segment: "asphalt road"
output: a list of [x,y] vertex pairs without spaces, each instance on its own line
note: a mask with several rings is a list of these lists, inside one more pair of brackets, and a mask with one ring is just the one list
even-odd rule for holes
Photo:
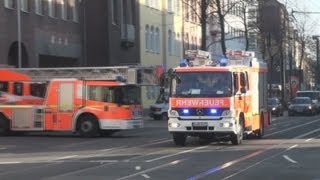
[[149,119],[145,119],[145,129],[124,131],[115,134],[111,137],[83,138],[63,133],[37,134],[7,137],[0,137],[0,180],[35,180],[39,179],[52,180],[92,180],[157,179],[162,180],[193,179],[229,179],[240,180],[257,179],[262,180],[287,179],[320,180],[320,116],[302,116],[292,117],[284,116],[272,118],[272,125],[267,128],[263,139],[254,139],[246,140],[239,146],[234,146],[229,143],[219,143],[203,144],[199,142],[197,138],[189,138],[187,146],[183,147],[175,146],[170,135],[167,130],[167,125],[165,121],[156,121]]

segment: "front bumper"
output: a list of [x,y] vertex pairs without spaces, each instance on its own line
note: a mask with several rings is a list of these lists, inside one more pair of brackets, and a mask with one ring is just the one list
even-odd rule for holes
[[117,130],[134,129],[143,128],[143,120],[138,120],[134,119],[136,120],[100,120],[100,128],[104,130]]
[[236,134],[237,132],[235,122],[236,122],[234,118],[224,118],[221,120],[201,120],[197,119],[193,120],[178,120],[178,118],[169,118],[168,123],[168,129],[170,133],[176,132],[197,133],[211,133],[232,134]]

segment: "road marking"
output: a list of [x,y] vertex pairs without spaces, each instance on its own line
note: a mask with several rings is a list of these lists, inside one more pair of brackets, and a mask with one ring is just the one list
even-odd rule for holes
[[310,138],[306,140],[304,141],[307,142],[314,140],[313,139],[315,138]]
[[126,176],[116,179],[118,180],[122,180],[131,178],[136,176],[145,174],[149,172],[150,172],[163,168],[170,166],[172,166],[182,162],[183,161],[185,160],[182,159],[180,160],[176,160],[169,163],[164,164],[148,169],[145,170],[140,172],[136,173]]
[[69,155],[71,156],[66,156],[55,159],[56,160],[61,160],[73,158],[79,156],[77,155]]
[[23,162],[0,162],[0,165],[13,164],[19,164]]
[[292,163],[297,164],[297,161],[296,161],[292,159],[288,156],[287,155],[283,155],[283,157],[287,160]]
[[296,147],[298,147],[297,143],[296,145],[290,146],[292,147],[287,148],[287,150],[290,150]]
[[319,128],[317,129],[316,129],[307,133],[303,134],[299,136],[295,137],[295,139],[299,139],[314,133],[320,131],[320,128]]
[[[190,180],[194,180],[203,178],[211,174],[215,173],[240,162],[259,155],[267,151],[275,148],[280,145],[284,144],[290,140],[287,140],[280,143],[261,150],[255,152],[239,158],[235,160],[233,160],[216,167],[214,167],[206,171],[196,175],[189,178],[187,179]],[[282,151],[266,158],[262,159],[262,160],[257,162],[250,166],[230,175],[223,179],[228,179],[237,175],[265,161],[273,158],[281,154],[294,148],[298,146],[297,144],[295,145],[293,145]],[[320,129],[316,129],[316,130],[307,133],[302,134],[298,136],[291,138],[292,139],[302,138],[307,136],[313,133],[317,130],[318,132]],[[317,121],[312,121],[315,122]],[[306,123],[309,124],[311,123]],[[281,130],[284,131],[286,130]]]
[[0,150],[4,150],[8,148],[5,147],[1,147]]
[[256,156],[262,153],[267,150],[260,150],[255,152],[239,158],[228,162],[216,167],[210,169],[206,171],[191,177],[186,180],[194,180],[203,178],[209,175],[224,169],[229,167],[242,161]]
[[141,166],[136,166],[135,169],[137,170],[141,170]]
[[145,174],[140,175],[147,179],[149,179],[151,177],[146,174]]
[[98,150],[102,152],[109,151],[122,148],[128,148],[128,146],[122,146],[113,148],[104,149]]
[[108,163],[116,163],[120,161],[118,160],[92,160],[88,162],[97,163],[101,163],[99,164]]
[[150,143],[153,143],[159,141],[168,140],[168,138],[160,138],[162,139],[158,139],[150,141]]
[[182,154],[191,152],[197,150],[206,148],[209,146],[202,146],[200,147],[199,147],[183,151],[177,153],[171,154],[164,156],[163,156],[156,158],[144,161],[147,162],[149,162],[147,163],[163,159],[174,156]]
[[285,129],[271,133],[264,135],[264,137],[268,137],[273,135],[282,133],[283,132],[289,131],[293,129],[305,126],[310,124],[315,123],[320,121],[320,119],[316,120],[303,124],[299,124],[301,125],[294,126],[290,128]]

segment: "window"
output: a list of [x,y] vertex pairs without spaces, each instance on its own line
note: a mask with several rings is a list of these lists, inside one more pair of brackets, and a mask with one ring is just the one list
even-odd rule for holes
[[159,53],[160,53],[160,32],[158,26],[156,29],[156,52]]
[[23,93],[23,84],[19,82],[15,82],[17,83],[14,83],[14,94],[17,95],[21,96]]
[[25,12],[29,12],[29,0],[20,0],[20,3],[21,7],[20,5],[21,10]]
[[176,42],[176,35],[174,31],[172,34],[172,43],[171,41],[172,47],[172,55],[176,55],[176,45],[175,40]]
[[168,5],[167,8],[168,6],[168,12],[173,12],[173,2],[172,1],[174,0],[169,0],[167,1]]
[[149,50],[150,49],[149,40],[149,27],[150,26],[146,25],[145,30],[145,46],[146,50]]
[[78,16],[77,2],[76,4],[77,1],[75,0],[69,0],[69,4],[71,11],[72,15],[72,19],[74,22],[78,22],[79,21]]
[[112,23],[116,25],[118,24],[118,17],[117,19],[118,15],[118,0],[112,0],[111,3],[112,3],[111,7],[112,15]]
[[60,4],[61,2],[61,17],[63,20],[67,20],[68,18],[68,7],[67,0],[61,0]]
[[8,92],[8,82],[1,82],[0,80],[0,91],[4,92]]
[[13,9],[15,6],[15,1],[17,0],[4,0],[4,6],[7,8]]
[[35,13],[39,15],[43,15],[43,0],[35,0]]
[[55,0],[48,0],[48,15],[51,17],[56,17],[56,7]]
[[150,30],[151,38],[151,45],[150,43],[151,47],[150,49],[154,52],[155,50],[155,33],[154,26],[151,26],[151,32]]
[[172,35],[172,31],[170,30],[168,30],[168,51],[169,55],[172,55],[172,42],[173,40]]
[[180,0],[176,0],[176,14],[179,15],[180,15]]
[[175,55],[180,56],[181,46],[180,39],[180,35],[181,34],[177,33],[176,43],[175,47],[176,45],[176,49],[177,53],[176,51],[177,54]]

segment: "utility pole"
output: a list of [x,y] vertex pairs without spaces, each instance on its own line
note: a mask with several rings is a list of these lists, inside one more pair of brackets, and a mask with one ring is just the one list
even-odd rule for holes
[[313,40],[315,40],[316,42],[316,64],[317,62],[316,67],[317,65],[316,70],[316,76],[315,74],[316,78],[315,77],[316,85],[316,89],[319,90],[320,83],[319,80],[319,38],[320,36],[319,35],[316,35],[312,36]]

